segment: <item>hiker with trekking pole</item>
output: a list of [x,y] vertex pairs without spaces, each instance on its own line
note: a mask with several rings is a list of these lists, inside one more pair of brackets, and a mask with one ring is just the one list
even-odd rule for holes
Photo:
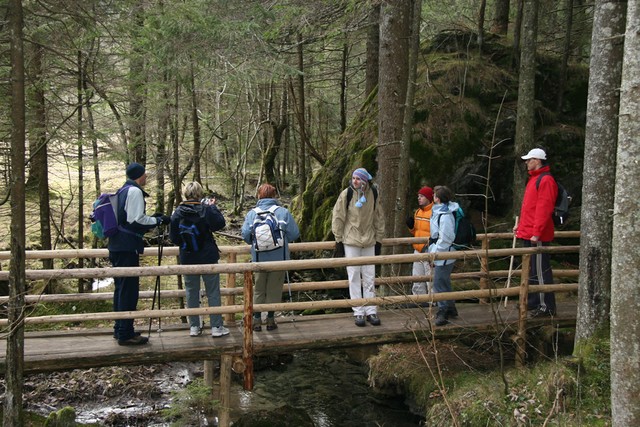
[[[127,166],[126,171],[127,180],[115,197],[117,225],[117,231],[109,237],[108,249],[110,261],[114,267],[138,267],[140,263],[140,255],[144,250],[143,234],[159,226],[169,224],[170,220],[169,216],[159,213],[149,216],[145,214],[146,206],[145,198],[149,195],[142,189],[146,185],[147,177],[145,167],[135,162]],[[114,278],[115,285],[113,303],[114,312],[136,311],[139,297],[139,276],[119,277]],[[134,319],[121,319],[115,320],[114,329],[114,337],[121,346],[143,345],[148,343],[149,338],[141,336],[140,332],[134,331]]]
[[[529,179],[526,185],[520,213],[520,223],[515,226],[513,230],[518,239],[522,240],[524,247],[537,247],[548,246],[554,238],[554,222],[553,218],[555,205],[558,193],[558,186],[550,171],[545,151],[539,148],[534,148],[527,154],[521,157],[527,168]],[[553,284],[553,277],[549,253],[532,253],[529,276],[529,285],[536,285]],[[556,315],[555,293],[530,293],[528,297],[528,307],[531,317],[547,317]]]

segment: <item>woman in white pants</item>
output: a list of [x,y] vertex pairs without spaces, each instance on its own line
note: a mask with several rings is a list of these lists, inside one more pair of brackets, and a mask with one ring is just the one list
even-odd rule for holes
[[[336,256],[356,257],[376,255],[380,253],[381,243],[385,230],[382,206],[378,201],[378,189],[371,183],[372,177],[364,168],[358,168],[353,172],[350,186],[342,191],[333,209],[332,229],[336,242]],[[375,265],[347,267],[350,295],[350,299],[375,298]],[[365,326],[367,321],[375,326],[380,325],[380,320],[377,314],[377,305],[352,307],[356,326]]]

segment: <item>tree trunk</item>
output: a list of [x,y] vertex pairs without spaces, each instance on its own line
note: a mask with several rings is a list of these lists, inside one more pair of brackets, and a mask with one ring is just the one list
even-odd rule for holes
[[[380,66],[378,100],[379,111],[378,116],[378,131],[377,160],[378,164],[377,179],[381,189],[381,196],[378,202],[382,204],[386,217],[386,236],[392,236],[394,232],[394,219],[404,207],[397,205],[398,189],[397,181],[401,158],[403,142],[403,130],[404,114],[408,82],[408,65],[411,14],[412,10],[410,1],[383,1],[381,7],[380,34]],[[400,191],[406,191],[405,187]]]
[[538,0],[524,0],[523,19],[523,39],[520,59],[519,76],[515,146],[514,183],[514,202],[513,207],[515,212],[519,212],[525,185],[526,171],[520,157],[534,147],[535,117],[535,88],[536,54]]
[[571,51],[571,38],[573,23],[573,6],[574,0],[566,0],[566,24],[562,59],[558,85],[556,109],[556,113],[561,113],[564,96],[564,92],[566,84],[568,64]]
[[579,280],[580,286],[576,332],[576,354],[581,352],[580,342],[609,329],[611,289],[611,243],[613,219],[610,213],[614,206],[614,193],[610,190],[615,187],[616,152],[618,131],[619,89],[621,77],[624,38],[618,37],[624,33],[625,27],[626,1],[597,0],[595,6],[589,81],[589,88],[585,137],[581,222],[580,273]]
[[[410,46],[408,60],[408,76],[406,98],[403,122],[403,141],[401,155],[400,165],[405,167],[399,167],[397,180],[398,184],[397,197],[397,206],[402,208],[395,211],[393,236],[398,237],[409,235],[406,225],[406,217],[409,212],[408,197],[408,192],[411,191],[410,186],[409,168],[410,160],[410,148],[413,132],[414,101],[415,97],[417,77],[417,65],[420,42],[420,26],[421,20],[422,0],[413,0],[413,9],[411,19],[411,29]],[[404,252],[402,248],[398,248],[399,253]]]
[[379,72],[379,60],[380,38],[380,4],[378,3],[371,8],[369,15],[369,24],[367,35],[366,52],[365,91],[367,98],[374,89],[378,86]]
[[[129,118],[130,126],[130,149],[132,152],[131,156],[135,161],[145,165],[146,163],[146,147],[144,117],[144,96],[143,98],[145,84],[144,53],[134,44],[130,60],[130,75],[129,98],[130,114]],[[144,28],[144,5],[140,3],[134,7],[132,14],[133,19],[132,28],[134,43],[137,37],[136,33]]]
[[190,63],[190,83],[191,105],[191,113],[193,137],[193,154],[194,158],[193,167],[194,167],[193,180],[202,183],[202,179],[200,165],[201,147],[200,127],[198,113],[198,104],[194,72],[193,69],[194,65],[192,60]]
[[10,0],[8,4],[7,19],[9,30],[11,65],[10,79],[11,85],[11,202],[11,253],[9,283],[9,300],[7,310],[9,326],[7,333],[4,409],[3,426],[24,426],[23,408],[24,356],[24,296],[26,292],[25,263],[25,104],[23,33],[23,13],[21,0]]
[[[44,48],[39,44],[33,44],[33,55],[31,59],[31,66],[34,83],[31,91],[33,118],[30,145],[31,164],[29,176],[29,182],[35,181],[32,185],[37,185],[39,198],[40,238],[41,250],[48,250],[52,249],[51,238],[50,209],[50,203],[48,173],[48,157],[45,95],[43,83],[43,60]],[[52,259],[42,260],[43,269],[53,269],[53,263]],[[46,293],[52,293],[51,285],[54,281],[49,281],[45,290]]]
[[493,24],[490,31],[496,34],[506,35],[508,31],[510,0],[495,0],[495,10],[494,15]]
[[[84,88],[83,78],[85,74],[83,64],[83,55],[80,49],[77,53],[77,107],[77,154],[78,158],[77,162],[78,170],[78,230],[77,241],[78,249],[83,249],[84,245],[84,166],[83,162],[84,157],[83,142],[84,136],[83,125],[83,114],[84,98],[83,94]],[[84,285],[86,281],[83,279],[79,279],[77,285],[79,294],[84,292]],[[78,268],[84,268],[84,258],[78,258]]]
[[640,118],[638,114],[640,110],[640,38],[640,5],[637,0],[630,0],[628,5],[620,101],[614,212],[613,220],[611,296],[611,405],[613,426],[627,426],[640,425],[640,369],[640,353],[637,346],[640,341],[640,317],[638,311],[640,296],[640,250],[640,225],[638,213],[640,209],[640,169],[637,162],[640,157]]
[[298,80],[297,78],[298,99],[295,104],[300,130],[300,147],[299,170],[299,187],[298,191],[301,195],[305,191],[307,183],[306,158],[306,149],[308,142],[307,137],[305,115],[305,100],[304,77],[304,65],[303,44],[302,35],[298,33],[297,45],[298,63]]
[[484,28],[486,8],[486,0],[481,0],[478,15],[478,33],[477,38],[478,48],[478,52],[481,54],[484,40]]
[[523,14],[524,2],[526,0],[516,0],[517,4],[516,17],[514,25],[513,44],[512,54],[513,56],[512,64],[516,70],[519,66],[520,50],[522,27]]
[[160,110],[158,124],[157,151],[156,174],[156,212],[165,212],[165,171],[168,167],[167,163],[168,159],[167,150],[167,139],[171,109],[168,71],[163,72],[163,81]]
[[340,92],[340,132],[342,133],[345,131],[347,123],[347,77],[348,55],[349,50],[346,40],[344,41],[342,50],[341,65]]

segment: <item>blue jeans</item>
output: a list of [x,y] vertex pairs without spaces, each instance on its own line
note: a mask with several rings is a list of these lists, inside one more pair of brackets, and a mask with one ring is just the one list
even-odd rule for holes
[[[217,307],[221,305],[220,288],[220,279],[219,274],[215,274],[199,275],[196,274],[192,275],[184,275],[185,288],[187,304],[187,308],[200,308],[200,278],[202,277],[205,287],[205,291],[209,307]],[[210,314],[210,323],[212,327],[219,327],[223,325],[222,314]],[[189,322],[191,327],[200,326],[200,316],[189,316]]]
[[[136,311],[139,295],[139,277],[135,276],[133,277],[118,277],[114,278],[115,287],[113,298],[113,308],[114,312],[127,311]],[[109,257],[113,267],[135,267],[139,266],[139,255],[135,252],[130,252],[118,251],[109,253]],[[127,340],[134,337],[134,323],[133,319],[123,319],[115,321],[114,328],[114,337],[119,340]]]
[[[433,289],[434,293],[451,292],[452,290],[451,281],[450,277],[455,264],[454,261],[446,265],[436,265],[434,268],[434,276]],[[455,301],[448,300],[450,301],[438,301],[438,308],[442,310],[455,309]]]

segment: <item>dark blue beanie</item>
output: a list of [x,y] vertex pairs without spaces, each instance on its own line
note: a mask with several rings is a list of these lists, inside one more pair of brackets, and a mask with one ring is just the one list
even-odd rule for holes
[[135,162],[130,164],[129,164],[126,169],[126,175],[129,179],[134,180],[135,180],[141,177],[145,172],[145,167],[140,164]]

